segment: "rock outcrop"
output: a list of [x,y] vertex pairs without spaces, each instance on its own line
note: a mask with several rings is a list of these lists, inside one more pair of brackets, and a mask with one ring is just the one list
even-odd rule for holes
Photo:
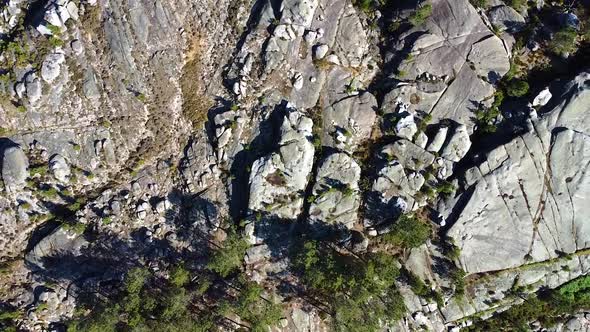
[[334,153],[325,158],[321,163],[318,169],[315,184],[312,190],[311,202],[309,210],[309,222],[321,233],[323,228],[335,230],[342,228],[352,228],[357,220],[357,212],[360,202],[358,183],[360,179],[361,169],[354,159],[344,153]]
[[467,171],[466,176],[467,191],[464,196],[465,203],[449,233],[461,249],[461,263],[466,272],[475,273],[511,268],[530,262],[543,261],[557,257],[562,253],[571,253],[590,247],[590,226],[585,220],[590,211],[584,202],[590,191],[590,183],[587,176],[589,160],[589,122],[583,114],[590,100],[589,74],[585,73],[568,83],[559,97],[560,102],[530,121],[528,132],[489,152],[484,163]]
[[[22,149],[18,146],[11,145],[13,146],[7,146],[2,147],[2,180],[7,191],[14,191],[23,187],[28,176],[28,160]],[[9,143],[4,144],[9,145]]]
[[314,147],[311,142],[313,122],[296,110],[288,110],[288,114],[284,116],[280,129],[280,137],[277,151],[255,161],[251,168],[250,181],[250,191],[248,208],[252,211],[264,211],[273,216],[286,219],[294,219],[300,214],[304,199],[303,193],[306,187],[313,163]]

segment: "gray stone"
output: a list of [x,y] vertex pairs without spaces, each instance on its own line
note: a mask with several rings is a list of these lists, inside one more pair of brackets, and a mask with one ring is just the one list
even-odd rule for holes
[[414,116],[410,113],[405,111],[399,115],[399,119],[395,127],[395,131],[397,136],[404,138],[411,141],[418,130],[417,126],[414,120]]
[[22,149],[18,146],[12,144],[9,146],[4,146],[2,153],[2,178],[5,188],[9,191],[14,191],[20,189],[24,186],[26,180],[29,175],[27,169],[29,164],[28,159]]
[[590,182],[586,174],[590,164],[589,141],[590,121],[581,116],[584,108],[590,101],[590,89],[584,82],[590,75],[585,73],[566,85],[563,94],[563,101],[541,118],[530,123],[528,132],[488,153],[487,160],[471,172],[469,183],[473,189],[468,200],[448,233],[461,249],[460,263],[467,272],[474,273],[512,268],[530,261],[537,262],[557,257],[557,252],[569,253],[590,247],[590,225],[584,220],[590,211],[585,201],[590,189]]
[[53,82],[59,75],[60,73],[60,68],[61,64],[65,62],[65,57],[63,53],[52,53],[47,55],[42,65],[41,72],[42,79],[49,83]]
[[492,83],[496,82],[510,70],[510,63],[503,43],[501,39],[494,35],[486,39],[473,44],[471,51],[469,54],[468,59],[474,65],[476,74],[485,78]]
[[387,158],[398,160],[403,167],[416,171],[422,171],[433,163],[435,156],[409,141],[403,139],[395,142],[384,147],[381,152],[384,155],[390,156]]
[[77,39],[76,39],[71,42],[71,48],[74,54],[78,55],[82,53],[83,51],[83,46],[81,41]]
[[40,79],[35,76],[37,75],[32,74],[27,76],[26,83],[26,93],[30,103],[35,105],[37,101],[41,98],[42,94],[42,83]]
[[284,118],[280,130],[280,137],[278,150],[255,161],[251,167],[250,184],[249,209],[253,211],[265,211],[269,214],[280,218],[293,219],[299,214],[303,204],[303,195],[312,166],[315,148],[311,142],[313,122],[297,111],[291,110]]
[[63,156],[59,155],[54,155],[49,162],[49,168],[57,180],[63,183],[69,182],[69,178],[71,171],[69,166],[66,160]]
[[467,129],[464,125],[460,125],[455,128],[453,133],[447,141],[443,148],[441,152],[441,157],[454,162],[458,162],[466,155],[469,150],[471,146],[471,141]]
[[323,160],[317,171],[317,175],[316,182],[312,190],[313,200],[310,206],[309,221],[312,225],[316,225],[320,229],[327,225],[338,227],[352,228],[357,219],[357,212],[360,202],[358,183],[360,177],[361,169],[354,159],[344,153],[333,153]]
[[253,264],[267,259],[271,257],[271,252],[267,244],[263,244],[261,245],[255,246],[248,248],[248,249],[244,258],[246,264]]
[[449,128],[445,126],[441,126],[437,131],[434,137],[428,146],[426,150],[430,152],[439,152],[446,139],[447,133]]
[[549,102],[552,97],[552,95],[548,88],[545,88],[535,97],[532,103],[532,106],[535,107],[540,106],[544,106]]
[[50,258],[58,258],[61,256],[77,256],[81,254],[81,251],[88,243],[81,234],[77,234],[72,231],[64,229],[63,227],[59,227],[49,235],[43,238],[40,242],[35,245],[31,251],[26,254],[25,259],[29,262],[44,268],[46,260]]
[[428,136],[423,132],[419,132],[414,141],[414,145],[415,144],[421,148],[425,150],[428,142]]
[[491,22],[495,27],[501,31],[505,31],[514,32],[520,31],[525,25],[525,20],[516,10],[509,6],[502,5],[491,8],[488,12],[488,16]]
[[331,106],[327,107],[323,112],[323,125],[322,142],[324,145],[333,147],[350,152],[354,151],[362,141],[368,138],[372,130],[372,127],[376,119],[375,109],[377,108],[377,103],[375,97],[371,94],[366,92],[356,96],[351,96],[340,101]]
[[323,59],[327,54],[329,50],[329,49],[328,45],[322,44],[318,44],[320,45],[316,45],[313,50],[314,58],[317,59]]

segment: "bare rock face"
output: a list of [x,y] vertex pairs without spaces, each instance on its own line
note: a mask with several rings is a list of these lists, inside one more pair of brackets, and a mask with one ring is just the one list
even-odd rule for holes
[[283,120],[280,130],[280,139],[278,143],[278,150],[269,155],[255,161],[252,166],[250,178],[250,188],[249,209],[253,211],[264,211],[279,218],[294,219],[301,211],[304,199],[302,193],[305,189],[312,166],[315,148],[311,142],[313,124],[311,120],[295,110],[290,110]]
[[466,196],[467,203],[449,232],[461,249],[461,262],[466,272],[473,273],[505,269],[531,262],[542,261],[557,257],[559,252],[572,253],[590,246],[590,227],[585,218],[590,212],[584,199],[590,192],[590,183],[587,175],[590,158],[588,132],[590,127],[587,120],[581,116],[582,109],[590,100],[590,87],[586,84],[589,74],[585,73],[566,85],[563,93],[564,101],[538,119],[531,121],[529,132],[490,152],[486,162],[468,171],[468,183],[474,190]]
[[398,100],[410,104],[409,112],[423,111],[430,113],[435,120],[450,119],[467,126],[468,133],[472,133],[474,104],[481,103],[485,105],[494,92],[493,84],[499,80],[509,69],[509,55],[501,40],[490,31],[472,5],[466,0],[454,1],[438,0],[432,2],[432,14],[423,25],[411,29],[401,35],[396,47],[397,52],[408,52],[408,43],[410,46],[408,60],[402,60],[398,67],[399,79],[405,82],[385,96],[385,106]]
[[369,93],[363,93],[357,96],[353,96],[346,98],[327,108],[323,113],[323,134],[322,141],[325,145],[334,147],[349,152],[353,152],[361,142],[369,137],[376,118],[375,108],[378,106],[374,96]]
[[492,7],[488,12],[488,16],[491,22],[498,30],[503,31],[509,30],[507,31],[515,32],[521,30],[525,25],[525,19],[516,10],[511,7],[504,5]]
[[334,153],[325,158],[319,167],[317,174],[316,181],[312,191],[312,202],[310,206],[309,217],[309,222],[317,227],[321,232],[322,227],[331,227],[335,230],[342,227],[351,229],[357,220],[357,212],[360,202],[358,183],[360,177],[361,169],[354,159],[344,153]]

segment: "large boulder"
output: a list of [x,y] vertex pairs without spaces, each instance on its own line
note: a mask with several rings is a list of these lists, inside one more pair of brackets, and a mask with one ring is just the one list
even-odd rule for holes
[[54,260],[61,264],[60,259],[70,260],[80,255],[83,248],[88,245],[88,241],[86,241],[82,235],[62,227],[58,227],[51,233],[34,246],[32,250],[25,255],[27,261],[40,267],[43,267]]
[[11,143],[7,143],[4,145],[10,145],[3,149],[2,156],[2,179],[7,190],[8,191],[12,191],[20,189],[24,186],[26,180],[29,175],[27,169],[29,164],[27,156],[19,146]]
[[344,153],[333,153],[323,160],[318,169],[316,182],[312,191],[312,201],[309,212],[309,222],[320,227],[327,227],[339,228],[341,227],[352,228],[357,219],[357,212],[360,202],[358,183],[361,171],[360,167],[353,158]]
[[283,120],[280,130],[280,137],[278,150],[255,161],[251,167],[249,207],[251,211],[265,212],[272,216],[288,219],[295,219],[300,212],[303,204],[303,195],[313,163],[314,147],[311,142],[313,122],[298,111],[290,110]]
[[347,97],[326,108],[322,113],[323,119],[323,130],[322,143],[327,146],[333,147],[348,152],[353,152],[363,140],[369,138],[374,123],[376,119],[376,114],[377,102],[375,98],[372,94],[366,92],[358,95]]
[[509,6],[504,5],[500,5],[492,8],[488,11],[488,16],[490,20],[494,27],[500,31],[516,32],[520,30],[524,27],[526,23],[524,18],[516,10]]

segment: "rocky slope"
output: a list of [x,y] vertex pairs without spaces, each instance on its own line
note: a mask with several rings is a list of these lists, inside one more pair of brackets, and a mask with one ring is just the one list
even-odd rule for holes
[[[445,331],[465,328],[522,302],[541,289],[558,287],[590,272],[589,176],[590,158],[590,71],[572,64],[582,63],[590,40],[590,22],[584,11],[541,1],[525,8],[494,0],[478,7],[466,0],[407,1],[400,3],[338,0],[208,1],[43,0],[32,2],[12,0],[0,5],[0,156],[2,181],[0,185],[0,311],[20,313],[9,320],[0,319],[0,328],[14,326],[23,331],[62,331],[78,316],[84,295],[90,293],[109,298],[132,267],[143,266],[166,279],[169,268],[186,261],[194,283],[205,270],[212,251],[236,230],[248,245],[239,263],[245,278],[263,286],[267,297],[281,299],[281,320],[272,325],[272,331],[331,331],[333,317],[300,291],[305,288],[293,266],[291,250],[306,239],[321,239],[352,258],[378,252],[391,255],[404,272],[419,279],[436,298],[417,291],[416,285],[400,276],[395,283],[406,311],[400,320],[379,323],[380,329]],[[418,228],[401,229],[406,216],[419,220],[429,230],[421,243],[406,245],[389,240]],[[578,30],[574,43],[579,49],[555,56],[552,42],[564,28]],[[568,331],[588,329],[587,312],[574,312],[554,329]],[[534,82],[535,72],[551,59],[572,68]],[[218,326],[224,331],[252,325],[245,317],[223,317],[232,322]],[[528,78],[531,92],[520,93],[514,85]],[[208,304],[222,300],[209,294]],[[537,321],[528,328],[543,329]]]

